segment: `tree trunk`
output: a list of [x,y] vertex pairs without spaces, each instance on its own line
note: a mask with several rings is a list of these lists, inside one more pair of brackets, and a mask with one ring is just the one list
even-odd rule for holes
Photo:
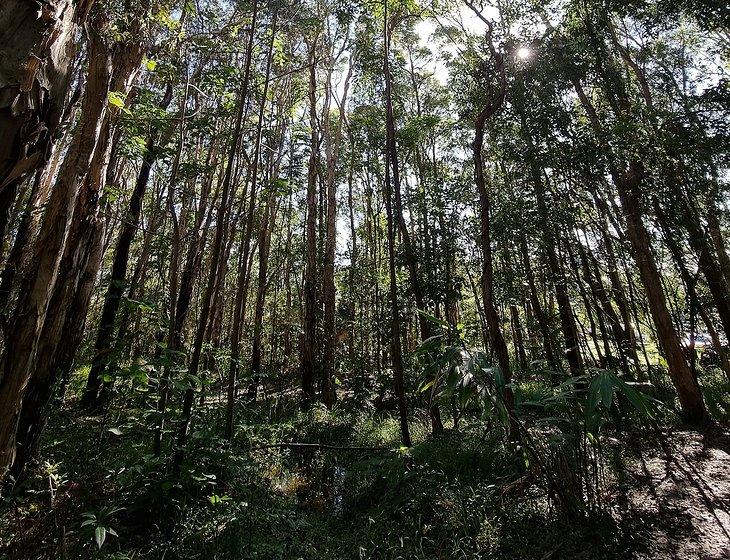
[[15,455],[15,432],[24,392],[32,372],[31,367],[36,355],[38,340],[46,315],[50,298],[56,281],[77,195],[96,151],[107,106],[107,94],[111,77],[111,62],[108,47],[98,33],[106,25],[100,17],[95,19],[90,27],[89,74],[81,117],[46,209],[32,261],[21,285],[20,294],[11,323],[0,370],[3,374],[0,383],[0,477],[4,476]]
[[551,329],[548,318],[543,309],[540,299],[535,280],[535,275],[530,260],[526,237],[524,233],[520,239],[520,250],[527,277],[529,295],[531,306],[534,316],[537,321],[543,344],[543,348],[548,365],[553,371],[558,372],[562,370],[562,367],[554,354]]
[[[411,447],[411,439],[408,421],[408,414],[404,380],[404,366],[401,333],[401,312],[398,294],[396,261],[395,252],[397,219],[394,215],[393,200],[394,192],[397,188],[398,170],[391,96],[391,85],[389,65],[390,41],[390,24],[386,1],[384,20],[384,36],[385,40],[384,63],[386,110],[385,192],[384,193],[387,223],[387,237],[390,303],[391,303],[391,356],[394,380],[394,389],[398,404],[402,444],[407,447]],[[399,195],[395,193],[396,199]]]
[[28,462],[35,454],[50,411],[50,404],[58,382],[72,366],[76,351],[83,338],[85,323],[94,285],[102,260],[104,221],[97,210],[97,192],[91,191],[79,202],[85,213],[94,213],[93,218],[76,222],[71,230],[56,285],[38,347],[34,372],[28,384],[20,412],[17,435],[17,453],[10,472],[16,480],[21,476]]
[[348,63],[348,72],[344,81],[343,92],[340,104],[336,130],[332,134],[328,112],[332,95],[332,76],[336,61],[333,56],[328,69],[324,110],[323,127],[327,165],[326,176],[327,209],[326,218],[326,239],[323,272],[324,315],[323,366],[320,390],[323,403],[330,409],[336,401],[335,381],[336,361],[336,303],[335,270],[337,202],[337,168],[341,146],[348,93],[354,67],[353,60]]
[[[236,387],[240,357],[240,342],[243,319],[246,286],[245,282],[246,268],[245,256],[241,257],[238,268],[238,276],[236,286],[236,293],[233,310],[231,341],[231,359],[228,372],[227,387],[226,421],[224,435],[227,441],[232,441],[234,430],[234,422]],[[257,25],[258,2],[254,0],[252,4],[251,27],[248,38],[247,53],[244,71],[242,91],[238,109],[239,113],[239,119],[242,123],[246,110],[253,53],[252,49]],[[237,127],[240,133],[240,124],[237,120]],[[229,158],[233,157],[232,149],[229,154]]]
[[[94,347],[94,356],[81,403],[85,407],[92,409],[98,405],[98,395],[101,382],[113,350],[112,340],[117,312],[121,303],[125,287],[130,249],[139,224],[143,201],[149,181],[152,167],[157,157],[156,150],[156,132],[152,132],[148,138],[140,170],[130,199],[126,217],[118,238],[108,285]],[[161,110],[166,109],[172,98],[172,88],[169,84],[160,105]]]
[[[260,379],[261,365],[261,348],[262,326],[267,285],[267,277],[270,242],[269,220],[273,221],[275,184],[271,182],[257,241],[259,252],[259,263],[257,291],[254,312],[254,338],[252,352],[252,381],[249,387],[248,395],[251,399],[256,400]],[[248,291],[248,280],[252,274],[253,252],[251,245],[251,241],[254,234],[254,212],[258,187],[258,177],[259,173],[262,132],[271,70],[274,42],[276,34],[277,12],[275,11],[272,19],[271,36],[268,47],[264,87],[259,110],[254,153],[252,163],[250,193],[248,205],[248,216],[244,233],[243,264],[243,284],[241,288],[245,295]]]
[[671,320],[655,259],[651,251],[649,234],[642,220],[640,201],[637,192],[644,170],[639,162],[633,162],[623,174],[613,170],[612,175],[617,188],[626,220],[627,232],[647,297],[650,311],[656,327],[660,345],[667,361],[670,375],[677,391],[684,418],[691,423],[701,424],[707,422],[709,417],[705,408],[703,397],[697,380],[687,364],[678,335]]
[[306,257],[304,277],[304,297],[303,338],[301,350],[301,367],[303,398],[305,404],[311,403],[315,396],[315,392],[317,340],[317,239],[316,230],[317,208],[317,167],[319,140],[316,109],[316,50],[318,42],[316,37],[309,47],[309,112],[311,133],[310,134],[310,151],[307,175],[305,239],[306,251]]
[[[239,95],[236,121],[228,153],[228,159],[222,184],[222,191],[216,219],[216,226],[207,281],[202,297],[199,318],[187,373],[192,377],[197,376],[200,364],[203,343],[211,310],[211,303],[216,285],[218,267],[223,250],[225,233],[225,227],[233,176],[233,167],[242,133],[243,117],[248,95],[248,72],[246,72]],[[185,456],[185,450],[191,422],[195,391],[193,386],[189,386],[184,393],[182,409],[182,417],[179,424],[175,448],[171,460],[173,473],[178,474]],[[272,43],[276,24],[276,12],[274,12],[274,20],[272,24]],[[251,38],[255,30],[252,25]]]
[[612,160],[614,156],[611,148],[603,140],[605,136],[595,110],[576,77],[570,77],[577,95],[586,112],[596,134],[602,142],[610,161],[610,174],[619,196],[626,221],[626,235],[630,242],[632,250],[647,297],[652,318],[657,330],[658,341],[666,358],[670,376],[677,391],[684,418],[690,423],[701,424],[706,423],[709,418],[698,382],[689,367],[684,357],[679,337],[672,322],[658,269],[651,249],[650,236],[643,222],[640,187],[643,180],[644,170],[642,163],[634,158],[622,172]]
[[35,3],[22,0],[4,0],[0,9],[0,48],[3,52],[0,62],[0,135],[3,139],[0,149],[0,191],[12,190],[45,163],[50,153],[54,136],[62,114],[71,80],[72,68],[76,53],[78,29],[85,21],[93,0],[49,0],[42,3]]

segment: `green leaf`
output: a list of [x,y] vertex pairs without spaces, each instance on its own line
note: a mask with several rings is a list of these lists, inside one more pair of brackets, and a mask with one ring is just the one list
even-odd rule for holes
[[108,103],[111,105],[120,109],[124,109],[125,105],[124,96],[119,92],[114,91],[110,91],[108,94]]
[[94,537],[99,549],[101,548],[105,541],[107,532],[106,527],[100,526],[95,529]]
[[500,368],[495,366],[496,367],[489,368],[494,378],[495,386],[501,391],[506,385],[506,381],[502,372]]
[[601,391],[601,399],[603,404],[606,408],[610,408],[613,400],[614,387],[614,383],[609,374],[605,374],[601,376],[602,378],[600,389]]
[[109,430],[106,430],[114,435],[118,436],[122,435],[122,433],[120,429],[115,427],[111,428],[107,429]]
[[449,327],[448,321],[441,320],[425,311],[418,309],[417,312],[426,319],[431,322],[439,325],[445,328]]
[[420,392],[424,392],[431,388],[434,385],[436,381],[436,379],[434,379],[425,384],[420,388]]
[[441,346],[442,340],[442,335],[435,335],[426,339],[418,346],[414,352],[415,355],[421,355],[430,353],[435,351]]
[[593,445],[597,447],[599,445],[599,441],[598,440],[592,432],[588,431],[586,434],[586,436],[589,442]]
[[231,498],[227,495],[221,496],[215,494],[208,497],[208,501],[213,505],[216,505],[221,504],[225,502],[230,501]]
[[617,384],[618,388],[636,410],[641,414],[649,418],[653,417],[653,410],[652,405],[657,401],[637,390],[621,379],[617,378]]
[[614,378],[610,372],[602,372],[592,379],[590,384],[588,398],[587,409],[590,415],[596,408],[600,402],[609,410],[612,403],[615,384]]

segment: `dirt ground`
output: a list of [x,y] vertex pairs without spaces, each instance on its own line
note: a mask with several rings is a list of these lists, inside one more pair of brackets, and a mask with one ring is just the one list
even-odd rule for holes
[[626,479],[622,485],[624,521],[635,528],[636,536],[642,543],[636,558],[650,560],[730,560],[730,432],[714,427],[705,434],[687,431],[665,432],[659,435],[659,445],[652,449],[638,453],[628,467]]

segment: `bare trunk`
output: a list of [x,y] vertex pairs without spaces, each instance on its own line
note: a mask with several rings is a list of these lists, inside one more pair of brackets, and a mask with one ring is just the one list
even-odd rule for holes
[[627,233],[647,296],[650,311],[656,327],[660,345],[667,361],[670,375],[677,391],[683,415],[688,422],[701,424],[707,422],[708,416],[698,382],[687,364],[678,335],[671,320],[655,259],[651,251],[649,234],[642,220],[640,202],[636,191],[643,175],[642,165],[634,161],[623,175],[614,171],[612,175],[618,191],[626,219]]
[[306,251],[306,259],[304,277],[304,297],[303,338],[301,350],[301,367],[303,398],[305,405],[314,399],[315,391],[316,368],[315,364],[317,349],[317,279],[317,240],[316,231],[317,209],[317,168],[319,137],[317,126],[316,103],[316,68],[315,64],[317,39],[309,47],[309,59],[310,69],[309,82],[310,152],[307,176],[306,215],[305,237]]
[[55,132],[60,120],[70,84],[73,62],[76,52],[76,36],[87,15],[93,0],[50,0],[41,4],[20,0],[5,0],[0,7],[0,48],[3,52],[0,62],[0,135],[3,139],[0,149],[0,190],[12,190],[44,164],[49,156]]
[[[98,392],[101,385],[100,381],[105,371],[113,349],[112,340],[116,316],[124,293],[130,249],[138,226],[142,208],[142,203],[149,181],[152,167],[156,159],[155,133],[152,133],[148,139],[140,171],[130,198],[127,214],[118,238],[96,339],[94,347],[94,355],[82,401],[83,406],[94,409],[98,404]],[[170,102],[172,95],[172,89],[169,85],[160,106],[164,110]]]
[[[353,73],[354,63],[350,61],[344,83],[336,130],[332,133],[329,116],[325,116],[323,127],[327,163],[326,184],[327,203],[326,226],[326,238],[323,273],[324,321],[323,367],[320,390],[324,404],[329,407],[333,406],[336,400],[335,384],[334,380],[336,365],[336,326],[335,315],[336,299],[335,276],[336,230],[337,204],[337,179],[336,174],[343,134],[344,123],[349,86]],[[332,58],[328,70],[325,101],[325,111],[329,107],[332,96],[332,75],[336,61]]]
[[15,454],[15,430],[24,392],[32,373],[31,368],[36,355],[38,339],[44,323],[50,299],[57,277],[64,246],[71,222],[75,202],[82,182],[95,154],[107,106],[107,94],[111,76],[111,62],[108,48],[96,31],[105,25],[98,17],[91,26],[89,56],[89,77],[80,121],[73,140],[48,203],[31,264],[23,281],[11,324],[1,365],[2,377],[0,384],[0,469],[3,474],[12,462]]
[[543,348],[549,367],[556,372],[561,371],[562,367],[556,358],[554,353],[551,330],[547,316],[544,311],[536,285],[534,272],[530,260],[526,238],[523,234],[520,240],[520,250],[527,277],[529,296],[533,313],[538,325],[543,344]]
[[[670,376],[677,391],[683,415],[688,422],[700,424],[707,422],[708,416],[697,380],[690,369],[684,357],[679,337],[672,322],[658,269],[651,248],[650,236],[644,224],[640,192],[644,169],[640,161],[633,159],[625,170],[621,171],[614,162],[610,164],[610,173],[614,184],[618,192],[626,222],[626,235],[630,242],[632,250],[647,297],[652,318],[657,330],[658,341],[666,358]],[[604,139],[604,133],[595,109],[585,93],[577,78],[572,76],[571,80],[580,101],[599,139]],[[610,159],[614,156],[610,147],[604,143],[604,147]]]
[[[244,311],[246,263],[244,256],[239,263],[238,278],[236,284],[236,293],[233,310],[231,341],[231,359],[228,372],[227,387],[226,423],[224,434],[228,442],[232,441],[234,430],[234,422],[236,387],[240,356],[240,342]],[[257,24],[258,2],[254,0],[252,4],[251,27],[248,38],[248,45],[241,96],[239,100],[237,127],[239,134],[242,120],[246,112],[246,107],[251,69],[252,49]],[[229,158],[233,158],[235,146],[229,152]]]
[[101,264],[103,244],[104,221],[97,211],[96,193],[90,192],[78,209],[93,215],[91,219],[75,222],[70,234],[55,290],[50,302],[49,310],[40,339],[34,371],[25,393],[19,418],[17,437],[17,453],[10,472],[16,480],[23,472],[28,462],[36,453],[41,434],[49,414],[51,401],[59,380],[67,375],[84,334],[84,327],[95,281]]
[[399,202],[396,202],[396,212],[400,215],[400,219],[394,216],[393,197],[398,201],[400,195],[397,191],[398,175],[398,168],[392,105],[389,57],[390,49],[390,21],[387,14],[387,1],[385,5],[384,29],[385,41],[384,60],[386,115],[385,193],[384,191],[388,236],[387,242],[388,250],[389,287],[391,309],[391,356],[393,368],[394,388],[398,404],[402,444],[407,447],[411,447],[411,439],[408,421],[408,414],[404,380],[404,366],[401,333],[401,312],[398,294],[395,250],[396,238],[396,226],[402,222],[402,215]]

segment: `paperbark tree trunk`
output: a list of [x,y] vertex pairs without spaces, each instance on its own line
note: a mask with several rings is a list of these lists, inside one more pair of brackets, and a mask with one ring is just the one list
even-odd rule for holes
[[90,26],[89,77],[80,121],[49,199],[31,263],[22,283],[0,367],[2,378],[0,382],[0,477],[4,476],[15,455],[15,432],[24,392],[31,375],[39,338],[58,273],[77,195],[96,151],[107,107],[107,94],[111,77],[111,57],[108,47],[97,33],[106,25],[101,17],[96,17]]
[[79,27],[85,20],[93,0],[50,0],[40,3],[23,0],[4,0],[0,8],[0,51],[4,52],[0,60],[0,137],[4,138],[0,146],[0,191],[11,190],[44,164],[49,156],[54,135],[62,114],[70,84],[73,62],[75,57]]

